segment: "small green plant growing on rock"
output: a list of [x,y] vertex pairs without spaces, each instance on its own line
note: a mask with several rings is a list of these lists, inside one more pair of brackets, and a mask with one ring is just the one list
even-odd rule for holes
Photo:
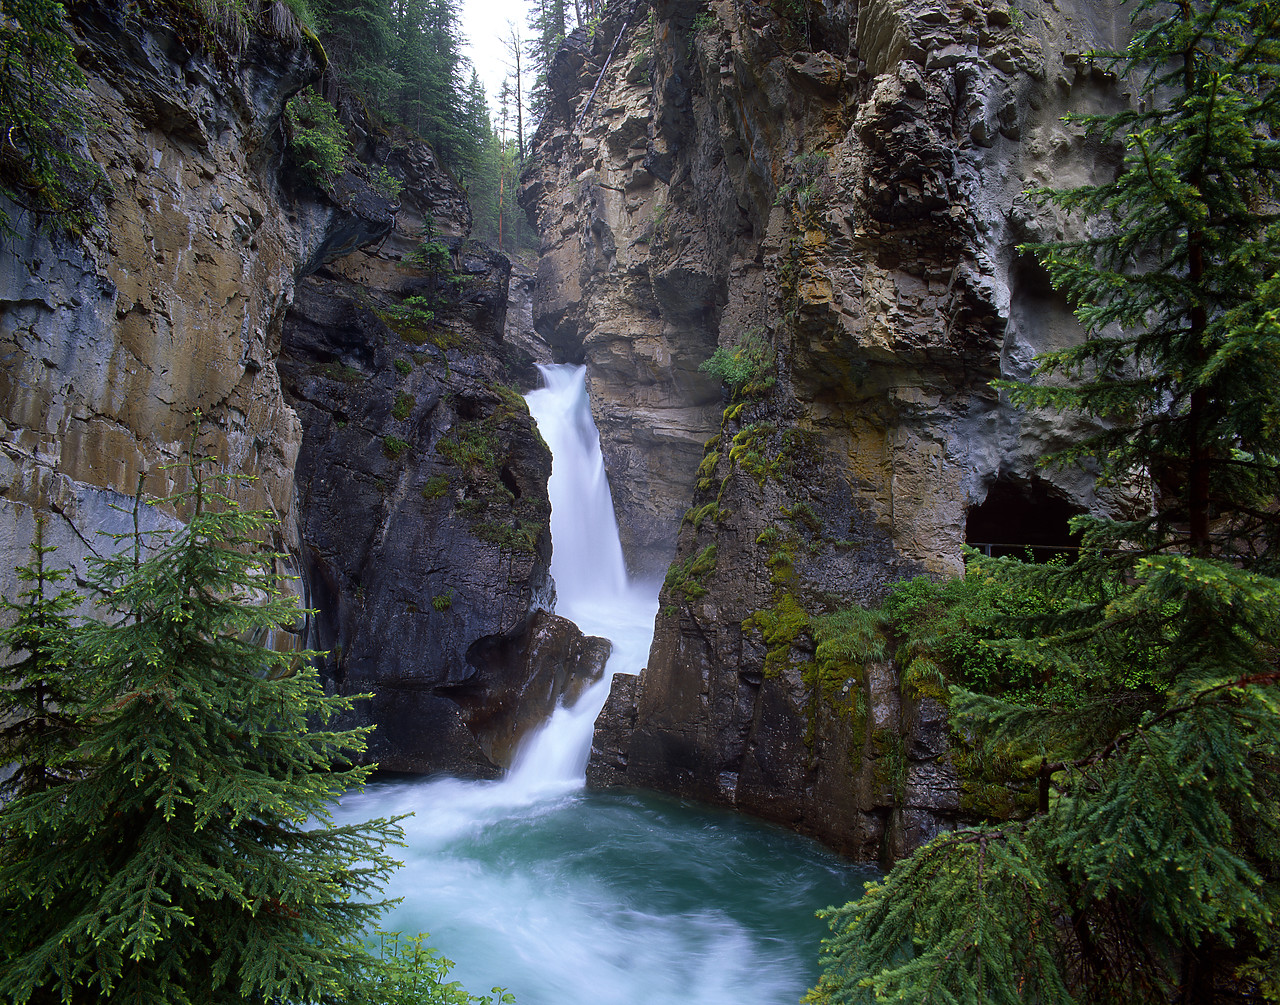
[[409,261],[432,272],[439,273],[451,271],[452,263],[449,248],[438,238],[431,236],[424,236],[424,238],[408,257]]
[[682,562],[673,563],[669,568],[664,581],[664,588],[669,592],[680,591],[687,599],[696,599],[706,595],[708,591],[704,583],[705,578],[716,568],[717,546],[713,543],[695,555],[691,556]]
[[394,361],[394,367],[399,375],[406,376],[412,372],[413,366],[408,360],[399,358]]
[[453,599],[453,592],[451,588],[442,593],[431,597],[431,605],[436,612],[442,613],[448,610],[452,607]]
[[382,445],[383,453],[388,459],[393,461],[397,460],[408,450],[410,445],[409,442],[389,434],[383,437]]
[[426,932],[408,938],[397,932],[378,932],[379,946],[376,966],[370,968],[368,980],[359,990],[358,997],[348,999],[354,1005],[486,1005],[514,1005],[516,999],[502,988],[491,988],[491,994],[476,996],[466,991],[459,982],[447,980],[454,964],[433,947],[425,945]]
[[431,501],[441,498],[447,493],[449,483],[447,477],[442,474],[437,474],[429,477],[424,484],[421,490],[421,495],[424,500]]
[[407,419],[416,405],[416,396],[405,392],[400,392],[397,396],[391,413],[396,420],[403,421]]
[[343,383],[354,383],[365,379],[366,375],[360,369],[338,362],[334,361],[324,365],[320,371],[326,378]]
[[762,328],[752,328],[743,334],[735,347],[717,347],[712,356],[700,365],[699,370],[727,385],[734,396],[752,397],[764,394],[774,385],[775,352]]
[[719,22],[713,11],[703,10],[695,18],[690,27],[688,36],[687,53],[689,57],[694,57],[696,50],[696,43],[699,38],[712,32],[719,28]]

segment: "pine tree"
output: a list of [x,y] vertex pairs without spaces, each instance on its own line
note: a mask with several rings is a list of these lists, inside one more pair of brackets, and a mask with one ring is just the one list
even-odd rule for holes
[[60,588],[51,597],[48,592],[67,579],[69,570],[47,568],[46,557],[56,549],[44,544],[45,518],[36,518],[30,564],[17,570],[19,581],[25,585],[16,602],[0,597],[0,609],[13,617],[12,623],[0,631],[0,642],[14,658],[0,669],[0,765],[10,766],[11,773],[0,782],[0,800],[42,791],[65,780],[75,771],[73,756],[82,732],[81,711],[88,684],[85,668],[76,664],[75,629],[69,613],[82,602],[78,593]]
[[257,541],[269,523],[263,514],[243,511],[211,486],[203,463],[187,465],[191,488],[168,501],[192,513],[186,528],[155,543],[149,558],[136,546],[97,563],[93,579],[109,618],[77,632],[79,660],[93,667],[95,691],[84,706],[87,731],[75,752],[79,770],[56,787],[25,793],[0,807],[0,915],[23,923],[4,925],[0,994],[9,1001],[254,1002],[339,1000],[374,964],[357,937],[380,911],[379,886],[393,865],[384,847],[400,833],[391,822],[334,827],[328,806],[343,791],[362,782],[368,770],[349,763],[364,746],[362,731],[332,732],[323,724],[350,702],[323,694],[309,656],[272,649],[272,636],[300,615]]
[[[1085,414],[1099,420],[1101,432],[1051,461],[1091,460],[1103,479],[1147,485],[1153,513],[1138,520],[1080,519],[1085,546],[1077,562],[1044,569],[1002,560],[971,559],[968,575],[995,580],[1008,595],[1053,597],[1042,615],[993,626],[1014,636],[986,646],[1008,669],[978,690],[952,686],[950,701],[957,732],[975,742],[971,762],[1008,787],[1011,820],[938,838],[874,885],[862,901],[833,911],[823,979],[808,999],[815,1002],[1213,1002],[1241,994],[1280,1001],[1277,907],[1280,897],[1280,580],[1276,580],[1280,445],[1280,203],[1280,7],[1247,0],[1144,2],[1134,12],[1135,33],[1126,54],[1096,54],[1135,82],[1142,101],[1134,110],[1084,120],[1103,137],[1124,143],[1126,162],[1114,182],[1042,195],[1086,221],[1092,237],[1030,247],[1075,306],[1087,333],[1083,343],[1042,357],[1035,384],[1002,384],[1016,403]],[[896,627],[923,639],[939,615],[925,602]],[[903,651],[960,679],[941,651],[915,652]]]

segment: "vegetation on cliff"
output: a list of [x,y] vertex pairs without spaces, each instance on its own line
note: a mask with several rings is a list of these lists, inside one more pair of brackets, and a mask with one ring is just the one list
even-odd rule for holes
[[[5,918],[23,918],[0,936],[0,983],[6,1000],[77,1000],[90,991],[103,1001],[317,1000],[358,984],[373,963],[358,935],[383,910],[377,891],[393,864],[385,848],[400,833],[391,821],[346,828],[326,824],[333,799],[369,774],[349,761],[364,746],[363,731],[330,732],[322,724],[350,702],[324,694],[306,653],[280,652],[264,643],[299,616],[294,602],[281,589],[271,556],[253,549],[265,517],[241,510],[209,484],[202,465],[191,464],[191,488],[168,501],[191,512],[188,526],[161,541],[127,536],[121,553],[95,563],[92,586],[106,618],[73,628],[62,614],[69,596],[44,599],[45,549],[36,545],[20,632],[5,639],[25,659],[4,669],[16,697],[44,684],[44,702],[22,701],[22,717],[42,727],[22,735],[34,738],[7,751],[20,765],[15,795],[0,808],[0,900]],[[74,677],[83,695],[61,686]]]
[[1092,237],[1030,248],[1076,305],[1089,336],[1080,346],[1042,356],[1038,383],[1004,386],[1016,402],[1095,416],[1104,431],[1053,460],[1091,459],[1104,479],[1144,481],[1155,504],[1149,517],[1129,522],[1079,517],[1085,545],[1074,564],[1043,567],[974,558],[969,576],[1013,597],[1012,611],[990,603],[979,649],[957,645],[955,588],[912,587],[916,655],[932,658],[950,681],[953,724],[1020,798],[1003,804],[1009,819],[941,836],[897,867],[861,901],[830,912],[824,976],[808,1001],[1014,1002],[1280,1000],[1280,950],[1275,913],[1280,897],[1280,666],[1280,580],[1275,579],[1280,433],[1274,393],[1280,360],[1280,220],[1274,209],[1280,183],[1280,10],[1248,0],[1172,5],[1146,0],[1134,12],[1135,34],[1128,53],[1109,57],[1135,79],[1144,101],[1133,111],[1085,120],[1105,137],[1124,140],[1126,165],[1115,182],[1044,195],[1089,222]]
[[[39,215],[53,215],[68,229],[78,231],[89,223],[88,197],[97,184],[101,174],[77,147],[78,136],[84,125],[84,108],[75,92],[86,81],[74,57],[74,47],[63,26],[64,7],[53,0],[3,0],[0,4],[0,196]],[[14,225],[0,208],[0,236]]]

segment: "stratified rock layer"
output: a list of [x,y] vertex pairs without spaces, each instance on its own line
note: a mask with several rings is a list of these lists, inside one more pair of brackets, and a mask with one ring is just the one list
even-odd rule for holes
[[381,235],[390,223],[385,204],[371,218],[313,201],[287,206],[280,197],[276,174],[282,143],[280,123],[286,98],[319,72],[310,47],[302,41],[255,33],[244,48],[213,56],[174,28],[109,3],[74,5],[70,23],[87,76],[95,122],[88,149],[106,176],[97,225],[80,241],[37,224],[24,210],[6,207],[19,233],[5,238],[0,258],[0,337],[6,345],[0,379],[0,411],[4,415],[0,511],[0,581],[8,591],[14,565],[25,562],[35,512],[52,515],[47,539],[60,546],[57,561],[78,566],[85,555],[110,546],[98,531],[119,529],[112,505],[130,506],[141,476],[146,496],[166,496],[175,486],[160,465],[176,460],[188,444],[195,411],[201,411],[199,449],[219,456],[228,471],[257,476],[238,490],[244,503],[274,511],[290,528],[293,465],[302,435],[296,417],[284,402],[273,362],[283,317],[298,270],[342,240],[352,245]]
[[[1062,222],[1023,193],[1029,185],[1081,181],[1115,170],[1114,152],[1093,147],[1061,115],[1119,106],[1114,81],[1075,54],[1120,38],[1119,15],[1087,3],[1067,11],[1048,2],[949,4],[933,0],[787,5],[741,0],[659,0],[627,30],[589,108],[586,102],[627,10],[563,49],[550,75],[553,96],[522,199],[542,228],[544,249],[534,321],[561,354],[587,359],[595,412],[631,564],[643,570],[678,535],[647,670],[619,687],[600,723],[591,773],[594,780],[644,785],[739,807],[812,833],[862,856],[901,854],[956,818],[962,803],[938,705],[902,686],[893,663],[849,664],[842,685],[815,655],[815,619],[850,605],[873,605],[901,577],[959,573],[968,515],[998,483],[1004,499],[1053,500],[1059,513],[1120,510],[1134,503],[1121,491],[1101,498],[1086,470],[1036,468],[1037,458],[1081,434],[1069,418],[1021,413],[1004,406],[988,382],[1029,374],[1034,354],[1080,336],[1073,316],[1018,244],[1062,234]],[[718,401],[696,369],[717,344],[728,351],[750,340],[766,347],[773,360]]]

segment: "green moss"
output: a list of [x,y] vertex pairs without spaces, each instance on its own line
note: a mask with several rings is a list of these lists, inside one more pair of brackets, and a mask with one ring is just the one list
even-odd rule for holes
[[744,426],[733,438],[729,453],[730,463],[747,473],[762,487],[767,479],[780,480],[792,472],[798,455],[805,450],[811,449],[812,439],[811,435],[793,435],[795,430],[789,430],[776,440],[777,428],[773,423],[761,421]]
[[740,624],[744,632],[759,631],[766,647],[765,676],[771,678],[779,676],[789,663],[791,649],[797,640],[810,632],[811,620],[808,614],[795,596],[788,592],[782,595],[773,607],[757,611]]
[[391,413],[396,420],[403,421],[407,419],[416,405],[416,396],[401,391],[397,396]]
[[429,477],[425,482],[421,491],[422,498],[429,501],[441,498],[447,493],[449,484],[448,478],[440,473]]
[[960,808],[963,813],[991,821],[1001,821],[1013,818],[1024,818],[1035,812],[1036,796],[1033,787],[1028,785],[1020,792],[1010,782],[1027,781],[1028,772],[1022,770],[1019,762],[1003,748],[984,757],[969,745],[955,742],[949,756],[951,763],[956,770],[960,786]]
[[715,569],[717,549],[716,544],[711,544],[695,555],[688,558],[683,562],[673,563],[669,568],[664,581],[664,588],[669,592],[680,591],[689,599],[696,599],[703,596],[708,592],[704,583],[705,578]]
[[398,460],[409,448],[410,444],[406,441],[392,435],[383,436],[382,445],[384,455],[390,460]]
[[816,644],[812,673],[807,680],[819,694],[824,704],[850,723],[857,736],[865,729],[867,710],[865,706],[863,686],[866,663],[886,659],[887,648],[880,615],[875,611],[852,607],[812,619],[812,631]]
[[528,405],[525,399],[516,388],[505,384],[495,383],[488,386],[497,394],[508,413],[514,415],[530,415]]
[[490,413],[482,418],[457,421],[450,433],[436,444],[440,456],[462,472],[466,484],[455,510],[472,523],[471,531],[478,538],[512,552],[534,553],[549,511],[546,499],[533,492],[524,492],[518,498],[507,485],[514,474],[507,466],[511,459],[511,445],[517,436],[527,435],[530,426],[527,405],[518,391],[505,385],[489,385],[497,398]]
[[[705,455],[700,464],[696,474],[697,480],[696,485],[699,492],[708,492],[714,483],[714,474],[720,460],[720,453],[716,451]],[[717,438],[715,442],[719,443]]]
[[397,372],[403,376],[407,375],[412,372],[412,364],[407,360],[399,358],[394,361],[394,366]]
[[770,547],[779,541],[782,535],[780,529],[775,525],[771,525],[763,530],[756,538],[756,544],[762,547]]
[[433,323],[434,312],[425,308],[399,306],[400,307],[374,311],[376,317],[408,344],[421,347],[429,344],[443,351],[461,347],[465,341],[462,335]]
[[908,697],[915,698],[929,697],[946,705],[950,704],[950,691],[941,670],[935,661],[927,656],[919,655],[909,661],[903,673],[903,691]]
[[696,508],[688,509],[682,519],[682,528],[685,523],[691,524],[696,531],[708,520],[717,523],[721,521],[728,515],[729,511],[721,508],[717,502],[713,501]]
[[800,502],[789,508],[783,506],[781,513],[785,519],[814,533],[821,533],[823,525],[809,504],[805,502]]
[[321,374],[326,378],[344,383],[354,383],[367,379],[365,374],[359,369],[334,361],[326,364],[320,368]]
[[770,576],[771,583],[776,586],[781,586],[791,581],[794,577],[794,542],[785,540],[771,554],[765,563],[771,571]]

